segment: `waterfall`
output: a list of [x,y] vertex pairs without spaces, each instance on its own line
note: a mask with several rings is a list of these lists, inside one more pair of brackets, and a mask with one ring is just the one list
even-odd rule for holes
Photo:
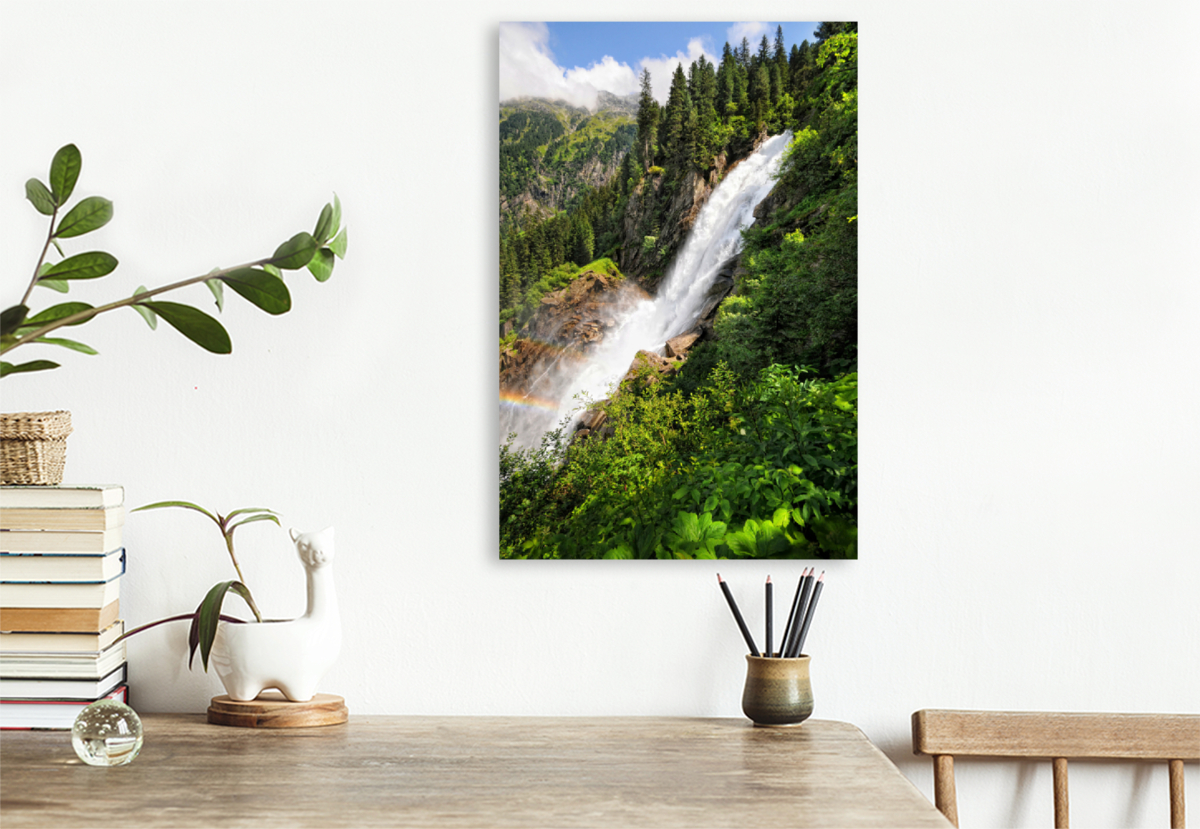
[[638,351],[645,350],[661,353],[667,341],[692,329],[698,321],[711,289],[723,267],[741,251],[741,232],[754,223],[753,209],[769,194],[792,134],[786,132],[766,140],[755,153],[741,161],[721,182],[701,209],[684,244],[671,265],[657,296],[628,309],[620,322],[581,366],[561,358],[546,372],[556,376],[540,378],[539,386],[554,391],[537,399],[538,406],[511,402],[501,407],[501,442],[512,432],[518,433],[517,445],[536,446],[544,432],[579,412],[585,403],[605,399],[628,370]]

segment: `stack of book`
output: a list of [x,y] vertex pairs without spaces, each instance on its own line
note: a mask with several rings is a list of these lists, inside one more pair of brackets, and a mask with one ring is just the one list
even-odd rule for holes
[[125,569],[123,488],[115,485],[79,486],[0,486],[0,729],[70,729],[78,713],[91,702],[105,698],[129,701],[124,641],[114,644],[124,631],[119,609],[119,585]]

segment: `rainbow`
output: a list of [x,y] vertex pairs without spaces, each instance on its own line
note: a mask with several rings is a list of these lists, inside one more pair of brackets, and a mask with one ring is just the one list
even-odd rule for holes
[[522,409],[537,409],[554,412],[558,410],[559,406],[558,401],[531,395],[526,395],[510,391],[502,391],[499,398],[501,406]]

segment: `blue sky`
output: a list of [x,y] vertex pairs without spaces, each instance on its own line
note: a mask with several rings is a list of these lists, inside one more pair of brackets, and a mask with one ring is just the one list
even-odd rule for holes
[[718,64],[725,41],[736,47],[745,36],[755,51],[764,33],[773,47],[776,26],[782,26],[787,48],[806,39],[812,41],[816,22],[687,22],[606,23],[505,23],[500,26],[499,100],[523,95],[564,98],[578,105],[592,106],[600,89],[624,95],[636,92],[643,68],[651,70],[653,94],[664,103],[674,69],[681,62],[685,67],[702,54]]

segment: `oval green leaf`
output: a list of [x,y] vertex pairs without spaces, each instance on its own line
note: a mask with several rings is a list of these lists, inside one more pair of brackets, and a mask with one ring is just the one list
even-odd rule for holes
[[39,280],[52,278],[61,280],[98,278],[112,272],[118,266],[118,260],[109,253],[98,251],[77,254],[61,261],[46,270]]
[[[92,305],[82,302],[68,302],[52,306],[25,320],[21,327],[35,327],[52,323],[79,313],[93,309]],[[68,324],[71,325],[79,325],[93,318],[89,316]]]
[[248,301],[270,314],[277,315],[287,312],[291,307],[290,294],[286,285],[281,279],[264,271],[251,268],[240,268],[219,279]]
[[52,195],[46,185],[36,178],[31,178],[26,183],[26,197],[41,214],[49,216],[54,214],[56,206]]
[[302,232],[297,234],[277,248],[269,263],[283,270],[296,270],[305,267],[316,252],[318,245],[312,235],[306,232]]
[[9,307],[0,313],[0,336],[4,336],[16,332],[25,322],[29,310],[27,306],[23,305]]
[[343,227],[338,234],[330,243],[329,247],[339,259],[344,259],[347,248],[347,229]]
[[59,206],[66,203],[73,191],[81,170],[81,153],[74,144],[68,144],[58,150],[52,161],[50,171],[50,184],[51,192]]
[[105,225],[111,220],[113,213],[113,206],[111,201],[94,195],[85,199],[78,203],[60,222],[54,236],[60,238],[67,238],[79,236],[97,229]]
[[215,299],[215,303],[219,312],[223,312],[224,299],[223,284],[220,279],[208,279],[205,283],[212,293]]
[[333,252],[328,248],[322,248],[316,252],[308,264],[308,269],[313,275],[318,282],[326,282],[331,276],[333,271],[335,260]]
[[330,234],[336,234],[341,225],[342,211],[340,200],[335,192],[334,196],[331,227]]
[[[141,316],[152,330],[156,330],[157,326],[157,315],[150,309],[141,305],[134,305],[129,306]],[[141,294],[148,293],[146,288],[143,284],[135,290],[133,297]]]
[[186,337],[201,347],[213,353],[222,354],[232,353],[232,346],[228,333],[218,321],[198,309],[179,303],[160,301],[146,301],[138,304],[147,307]]
[[36,284],[40,287],[46,287],[61,293],[69,293],[69,284],[67,281],[58,279],[40,279]]
[[48,360],[38,360],[15,365],[7,362],[0,362],[0,378],[11,374],[31,372],[51,369],[59,367],[59,364]]
[[316,241],[318,245],[323,245],[336,230],[336,228],[333,224],[333,208],[331,204],[326,204],[321,212],[312,235]]
[[91,355],[95,355],[99,352],[87,345],[80,342],[64,338],[41,337],[34,340],[34,342],[59,346]]

